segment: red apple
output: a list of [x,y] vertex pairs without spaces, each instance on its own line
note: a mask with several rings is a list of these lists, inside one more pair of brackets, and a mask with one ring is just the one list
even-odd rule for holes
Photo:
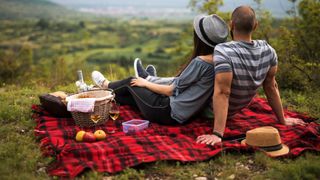
[[92,132],[86,132],[83,137],[83,141],[88,142],[92,142],[96,141],[96,138]]
[[106,138],[106,133],[102,130],[96,130],[94,133],[95,138],[98,140],[102,140]]

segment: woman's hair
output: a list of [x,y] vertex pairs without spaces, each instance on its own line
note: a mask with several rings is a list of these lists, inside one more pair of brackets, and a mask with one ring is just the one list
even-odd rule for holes
[[194,46],[192,56],[190,57],[190,61],[196,57],[198,56],[205,55],[213,54],[214,48],[208,45],[201,40],[198,36],[194,30],[194,37],[193,35],[194,42]]
[[192,54],[189,59],[180,69],[178,73],[178,77],[182,72],[191,62],[195,57],[199,56],[212,54],[213,56],[214,48],[215,47],[212,47],[203,42],[198,36],[194,30],[193,33],[193,40],[194,42],[193,47],[194,45]]

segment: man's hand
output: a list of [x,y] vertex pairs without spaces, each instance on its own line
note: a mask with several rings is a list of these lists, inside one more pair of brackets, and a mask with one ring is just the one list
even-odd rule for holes
[[131,84],[131,86],[146,87],[146,84],[149,82],[147,80],[140,77],[137,77],[137,79],[132,79]]
[[300,119],[296,118],[285,118],[284,121],[284,125],[306,125],[307,123]]
[[196,142],[202,144],[213,145],[219,142],[221,142],[221,138],[220,138],[215,135],[209,134],[204,135],[198,136]]

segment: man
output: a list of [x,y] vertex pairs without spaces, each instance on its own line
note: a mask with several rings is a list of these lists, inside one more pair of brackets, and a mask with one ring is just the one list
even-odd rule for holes
[[242,109],[247,106],[256,94],[257,89],[262,85],[270,105],[280,123],[287,125],[304,124],[303,120],[292,118],[285,118],[278,88],[275,78],[277,67],[277,56],[275,51],[266,41],[258,40],[252,40],[252,33],[257,27],[257,22],[254,11],[251,7],[245,6],[240,6],[233,11],[230,24],[231,34],[233,41],[216,45],[214,53],[215,77],[213,101],[214,123],[213,134],[202,135],[197,138],[197,143],[214,144],[221,141],[226,125],[226,121]]

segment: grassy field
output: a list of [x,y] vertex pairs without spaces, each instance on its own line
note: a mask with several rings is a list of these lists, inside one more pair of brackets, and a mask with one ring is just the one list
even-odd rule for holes
[[[190,52],[192,41],[190,37],[192,22],[174,22],[147,20],[119,20],[102,18],[92,20],[74,19],[39,19],[39,14],[35,15],[31,14],[33,18],[26,20],[9,20],[13,13],[22,18],[36,6],[31,5],[25,0],[14,0],[1,5],[17,7],[14,11],[5,13],[6,8],[0,7],[0,13],[4,20],[0,20],[0,140],[0,179],[59,179],[55,177],[49,177],[45,172],[48,165],[53,159],[43,157],[33,131],[35,124],[31,117],[31,104],[39,104],[38,95],[59,90],[69,92],[75,92],[76,70],[80,69],[84,70],[85,80],[90,84],[90,71],[95,70],[101,70],[111,80],[119,79],[133,74],[132,63],[134,58],[140,57],[145,65],[151,63],[156,65],[159,71],[159,75],[172,75],[177,69],[176,65],[184,61]],[[295,159],[271,159],[261,153],[249,154],[229,153],[223,152],[219,155],[204,162],[183,163],[175,161],[162,161],[153,163],[143,164],[116,174],[100,173],[92,171],[86,171],[76,179],[194,179],[204,177],[211,179],[320,179],[320,158],[319,153],[305,153]],[[289,87],[281,92],[285,107],[293,111],[304,112],[315,118],[320,118],[320,91],[314,87],[306,91],[294,91]],[[46,3],[35,7],[46,6],[40,13],[54,17],[61,11],[60,17],[65,14],[64,10],[57,11]],[[12,6],[11,3],[24,1],[24,5]],[[32,0],[32,2],[40,2],[40,0]]]
[[[26,78],[34,82],[48,84],[48,86],[54,86],[58,84],[67,84],[73,82],[76,78],[75,73],[78,69],[82,69],[86,74],[94,70],[99,70],[108,75],[113,76],[111,71],[116,70],[119,78],[127,76],[131,72],[134,59],[138,57],[142,59],[145,64],[154,64],[158,70],[158,75],[164,75],[171,74],[175,68],[169,64],[186,56],[190,50],[182,51],[179,45],[182,34],[189,31],[191,26],[187,23],[156,22],[149,20],[126,20],[121,21],[109,19],[103,19],[87,21],[75,20],[67,20],[63,21],[39,19],[41,20],[18,20],[14,21],[6,20],[1,20],[0,31],[0,55],[1,59],[0,64],[3,68],[0,71],[0,81],[7,83],[17,83],[21,84]],[[183,40],[185,44],[190,42],[190,37]],[[27,82],[23,84],[31,84]]]
[[[319,179],[320,175],[320,156],[315,153],[306,153],[295,159],[273,159],[266,157],[263,153],[250,154],[228,153],[222,152],[221,154],[207,161],[191,163],[182,163],[174,161],[164,161],[139,165],[138,167],[130,168],[116,174],[100,173],[92,171],[87,171],[78,177],[78,179],[105,179],[106,177],[117,179],[194,179],[198,177],[206,177],[209,179],[305,179]],[[33,134],[33,130],[35,123],[31,118],[31,104],[39,104],[38,95],[40,94],[57,90],[62,90],[68,92],[75,92],[74,84],[67,86],[58,86],[52,89],[39,86],[29,86],[22,87],[11,85],[5,85],[0,88],[0,124],[0,175],[1,179],[49,179],[48,175],[45,173],[45,169],[52,159],[42,157],[38,144]],[[310,93],[295,93],[288,91],[283,91],[283,97],[285,106],[295,110],[311,113],[315,117],[320,117],[319,110],[320,97],[316,96],[310,101]],[[312,92],[317,94],[320,92]]]

